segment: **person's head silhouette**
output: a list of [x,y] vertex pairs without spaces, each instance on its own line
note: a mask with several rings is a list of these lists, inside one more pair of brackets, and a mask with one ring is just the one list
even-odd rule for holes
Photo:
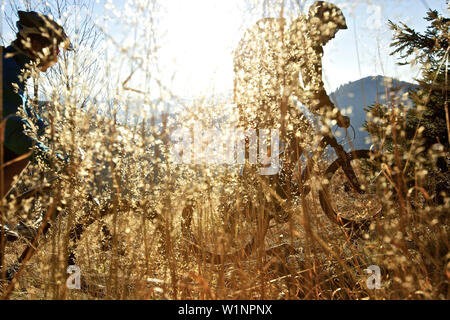
[[316,1],[309,9],[308,23],[312,34],[315,39],[311,39],[319,44],[324,45],[329,41],[334,38],[337,32],[341,29],[347,29],[346,21],[341,9],[334,4],[324,1]]
[[62,26],[57,23],[49,16],[33,11],[18,11],[19,19],[16,24],[18,29],[17,38],[13,43],[15,47],[28,56],[31,60],[35,61],[39,59],[39,69],[44,72],[58,61],[59,46],[62,46],[66,50],[73,50],[72,46],[69,39]]

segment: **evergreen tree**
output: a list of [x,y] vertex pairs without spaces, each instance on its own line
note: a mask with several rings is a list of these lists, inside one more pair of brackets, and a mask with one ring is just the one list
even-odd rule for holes
[[430,22],[424,34],[419,33],[402,23],[396,24],[389,20],[389,26],[395,33],[391,47],[396,48],[390,55],[399,55],[403,61],[398,64],[417,64],[421,66],[421,79],[417,79],[419,87],[410,91],[414,104],[413,108],[408,111],[406,129],[406,139],[413,139],[419,126],[424,126],[422,136],[425,149],[429,149],[434,143],[440,143],[448,150],[449,138],[449,120],[448,99],[449,89],[448,80],[449,76],[448,65],[449,58],[448,56],[450,19],[443,17],[435,10],[430,9],[424,19]]
[[[400,65],[412,64],[419,65],[421,70],[421,79],[416,79],[419,85],[409,90],[413,103],[412,107],[408,108],[397,101],[393,110],[387,105],[375,104],[366,109],[373,119],[365,123],[365,127],[373,138],[375,146],[390,154],[394,151],[394,137],[392,133],[392,124],[395,124],[398,134],[395,140],[395,146],[411,157],[410,150],[414,150],[414,159],[426,159],[422,164],[428,172],[426,185],[435,191],[437,202],[443,205],[444,199],[441,192],[450,193],[450,187],[448,167],[449,157],[449,131],[450,126],[448,104],[449,86],[448,82],[449,76],[448,66],[449,56],[449,33],[450,19],[443,17],[437,11],[429,9],[425,18],[430,23],[423,34],[418,32],[401,22],[397,25],[391,21],[387,22],[389,26],[395,33],[391,45],[394,49],[391,55],[399,55]],[[410,164],[406,171],[402,169],[409,182],[413,183],[415,179],[415,168]],[[440,144],[441,152],[439,157],[429,157],[436,144]],[[390,126],[390,130],[385,129]]]

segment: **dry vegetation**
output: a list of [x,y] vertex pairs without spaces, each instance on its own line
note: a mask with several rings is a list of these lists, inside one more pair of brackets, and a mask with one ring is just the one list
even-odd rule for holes
[[[51,190],[20,203],[10,198],[1,205],[4,218],[10,226],[33,223],[40,217],[51,225],[47,233],[41,237],[36,251],[20,270],[14,290],[10,291],[6,282],[1,286],[0,295],[14,299],[450,299],[449,197],[437,202],[434,186],[438,178],[448,182],[448,173],[439,173],[434,161],[440,156],[449,160],[448,146],[436,146],[424,154],[419,140],[409,148],[393,142],[391,152],[385,152],[372,188],[373,198],[361,199],[345,191],[343,175],[336,174],[329,190],[330,198],[341,208],[352,208],[355,215],[366,215],[370,206],[383,207],[383,216],[377,216],[366,230],[354,233],[334,223],[325,215],[319,202],[319,191],[328,160],[320,158],[316,138],[304,144],[317,160],[311,174],[309,195],[291,197],[287,215],[271,219],[265,239],[260,237],[267,215],[278,208],[269,178],[253,175],[239,176],[239,167],[216,164],[179,165],[172,161],[170,135],[174,128],[192,126],[195,121],[209,127],[229,109],[198,101],[172,117],[161,111],[166,103],[181,103],[159,77],[159,33],[157,19],[150,31],[137,27],[156,18],[158,5],[152,1],[127,1],[133,13],[121,12],[109,5],[105,16],[128,31],[132,30],[139,41],[122,45],[101,25],[91,24],[110,47],[97,61],[90,59],[90,35],[76,39],[77,53],[64,56],[56,71],[39,79],[41,94],[48,102],[43,115],[53,123],[46,137],[52,137],[50,148],[71,156],[67,166],[55,160],[52,169],[44,162],[29,166],[13,192],[15,196],[56,175],[60,178],[49,183]],[[384,122],[376,143],[381,147],[386,136],[401,136],[406,117],[401,101],[391,101],[384,118],[373,120]],[[81,268],[82,290],[66,289],[68,256],[75,253],[75,263]],[[238,254],[213,264],[208,261],[208,254],[196,247],[193,241],[214,254],[238,253],[250,240],[255,235],[255,251],[250,255]],[[5,245],[5,265],[12,265],[30,240],[23,238]],[[381,270],[381,289],[368,290],[366,267],[377,264]],[[45,83],[56,74],[62,82],[52,87]],[[310,130],[313,137],[321,132],[318,124],[312,124]],[[85,229],[78,239],[73,233],[82,223]],[[189,203],[194,209],[190,218],[184,210]],[[137,100],[141,101],[139,112],[130,106]],[[154,98],[154,91],[160,92],[160,97]]]

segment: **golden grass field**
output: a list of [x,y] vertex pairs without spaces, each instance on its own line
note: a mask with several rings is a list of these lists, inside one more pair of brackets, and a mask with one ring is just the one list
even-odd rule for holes
[[[43,237],[21,235],[17,241],[5,243],[4,266],[12,266],[28,245],[37,248],[20,267],[13,286],[4,280],[0,285],[0,297],[20,300],[39,299],[284,299],[355,300],[378,299],[450,299],[449,195],[436,195],[436,184],[450,183],[448,172],[440,172],[435,163],[439,157],[450,164],[448,146],[437,145],[425,151],[420,137],[425,129],[418,127],[415,140],[408,144],[404,142],[406,118],[403,102],[393,98],[384,104],[386,113],[381,117],[370,119],[378,126],[373,135],[374,148],[383,154],[373,172],[363,163],[356,167],[361,178],[368,184],[369,197],[352,193],[342,171],[335,174],[332,181],[325,181],[324,173],[331,161],[320,153],[317,142],[323,131],[317,122],[312,122],[302,146],[315,161],[308,184],[310,192],[288,197],[286,204],[278,205],[275,188],[267,177],[249,174],[241,176],[237,167],[218,164],[178,164],[173,161],[170,137],[173,129],[179,127],[191,128],[197,122],[208,128],[224,116],[226,107],[200,99],[174,115],[165,113],[164,103],[178,103],[177,97],[161,82],[156,70],[158,46],[155,30],[138,28],[133,45],[123,44],[97,26],[117,54],[109,56],[102,51],[102,64],[95,65],[89,36],[84,40],[89,44],[76,56],[64,56],[46,77],[34,78],[47,102],[43,115],[53,123],[45,135],[51,138],[50,148],[70,155],[68,165],[55,161],[52,168],[40,161],[31,165],[23,172],[10,196],[1,203],[2,220],[11,226],[35,224],[35,232],[43,222],[51,226]],[[318,195],[324,183],[329,183],[328,198],[337,211],[348,212],[347,218],[370,218],[375,209],[383,208],[383,215],[377,215],[365,229],[355,232],[333,222],[322,210]],[[133,1],[136,19],[127,19],[111,9],[110,19],[118,19],[123,27],[132,30],[143,20],[152,18],[152,6]],[[81,289],[70,289],[66,286],[68,259],[71,252],[81,275]],[[47,190],[19,203],[14,197],[55,177]],[[371,275],[366,270],[370,265],[380,268],[380,289],[368,288]],[[271,219],[265,237],[260,236],[269,214],[277,218]],[[212,264],[209,258],[215,254],[231,256]],[[245,255],[243,249],[254,238],[252,254]],[[291,118],[293,131],[301,120]],[[305,162],[298,162],[297,171],[305,168]],[[141,107],[137,110],[130,106],[137,100]],[[192,206],[192,216],[187,216],[187,206]],[[154,91],[160,93],[158,99],[153,98]],[[298,183],[298,173],[292,180]]]

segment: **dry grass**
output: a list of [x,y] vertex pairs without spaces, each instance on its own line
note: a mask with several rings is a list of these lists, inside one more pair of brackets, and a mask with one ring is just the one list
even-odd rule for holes
[[[74,77],[71,88],[62,86],[46,93],[48,98],[57,93],[63,98],[52,100],[44,116],[53,120],[52,149],[71,153],[68,166],[49,169],[42,162],[30,167],[18,183],[16,194],[42,181],[45,175],[52,176],[56,169],[61,179],[51,183],[52,191],[21,206],[12,201],[3,203],[5,216],[10,225],[16,225],[19,219],[30,221],[45,213],[56,198],[59,215],[51,221],[49,232],[40,240],[38,250],[25,265],[9,298],[14,299],[450,299],[449,202],[448,194],[443,203],[437,204],[432,181],[427,181],[426,168],[436,174],[433,160],[439,155],[449,156],[441,151],[432,151],[424,156],[417,144],[410,151],[394,145],[394,151],[383,160],[384,171],[373,188],[376,196],[371,199],[371,205],[383,205],[385,214],[373,221],[368,230],[356,235],[330,221],[321,208],[318,193],[324,170],[329,164],[314,153],[319,160],[312,173],[311,194],[293,200],[289,209],[291,216],[283,223],[272,219],[265,239],[256,237],[255,251],[249,256],[236,255],[228,261],[212,264],[207,261],[207,256],[193,249],[192,240],[183,230],[182,212],[188,203],[195,203],[192,230],[201,248],[222,255],[240,250],[263,226],[264,212],[274,212],[272,189],[266,184],[245,181],[231,166],[201,164],[197,165],[178,165],[171,161],[168,135],[173,127],[189,124],[187,117],[208,125],[222,115],[220,107],[208,108],[197,102],[195,110],[160,123],[142,113],[136,122],[129,121],[126,125],[117,120],[118,109],[128,113],[127,104],[136,96],[143,101],[142,110],[156,110],[159,106],[148,97],[147,91],[131,92],[126,87],[126,77],[114,84],[111,76],[99,80],[107,92],[109,100],[89,100],[82,110],[78,102],[90,95],[80,75],[79,83]],[[74,240],[71,234],[75,226],[89,218],[93,219],[76,243],[75,260],[81,271],[84,291],[66,289],[67,259]],[[343,191],[343,179],[338,177],[329,197],[338,203],[339,208],[351,208],[356,216],[367,210],[367,203]],[[134,51],[126,50],[107,63],[113,73],[119,65],[128,65],[131,73],[138,59],[131,54],[147,44],[150,51],[158,47],[145,37]],[[368,274],[364,271],[371,264],[381,268],[381,289],[372,290],[367,287]],[[4,261],[11,266],[27,243],[21,240],[7,245]],[[218,209],[224,200],[233,204],[236,223],[229,227],[229,220]],[[137,67],[144,77],[154,71],[153,57],[142,56],[144,62]],[[267,249],[288,243],[296,252],[267,253]],[[409,159],[409,171],[398,170],[398,159]],[[161,101],[173,99],[169,89],[161,87]],[[405,180],[414,182],[406,192],[400,191]],[[62,70],[62,74],[77,72],[75,65]],[[404,119],[398,116],[392,125],[402,127]],[[395,114],[400,106],[393,105],[390,111]]]

